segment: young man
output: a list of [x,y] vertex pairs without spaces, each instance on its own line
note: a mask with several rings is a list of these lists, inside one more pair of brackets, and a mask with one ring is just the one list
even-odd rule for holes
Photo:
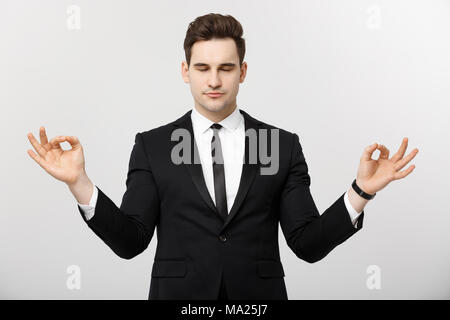
[[[130,159],[125,193],[119,208],[87,177],[82,145],[75,136],[58,136],[48,142],[44,128],[40,129],[40,143],[29,133],[29,138],[38,155],[29,149],[28,154],[52,176],[66,183],[78,202],[78,208],[86,224],[120,257],[130,259],[143,252],[150,242],[156,227],[158,240],[148,299],[287,299],[283,267],[279,257],[278,222],[289,246],[299,258],[311,263],[321,260],[333,249],[362,228],[365,204],[391,181],[403,178],[413,171],[414,167],[399,171],[418,153],[416,148],[406,158],[407,139],[405,138],[396,154],[389,158],[389,151],[385,146],[374,143],[363,151],[355,182],[320,216],[311,195],[308,169],[297,134],[261,122],[237,107],[236,98],[240,86],[246,77],[245,45],[241,24],[232,17],[218,14],[208,14],[198,18],[189,25],[184,44],[186,59],[181,65],[183,81],[189,83],[194,100],[194,108],[169,124],[137,134]],[[258,133],[265,130],[276,133],[276,137],[277,169],[274,174],[262,174],[262,161],[251,162],[252,142],[246,137],[249,130]],[[180,145],[173,135],[178,129],[190,134],[183,139],[188,148],[183,150],[190,160],[192,151],[200,161],[174,161],[174,150]],[[59,144],[67,140],[72,146],[71,150],[62,150]],[[379,159],[373,160],[370,155],[377,149],[381,150]],[[256,146],[268,142],[256,134]]]

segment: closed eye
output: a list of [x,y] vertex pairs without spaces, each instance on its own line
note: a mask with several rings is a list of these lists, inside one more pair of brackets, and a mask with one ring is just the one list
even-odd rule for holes
[[[208,69],[197,69],[202,72],[208,71]],[[223,71],[230,71],[233,69],[220,69]]]

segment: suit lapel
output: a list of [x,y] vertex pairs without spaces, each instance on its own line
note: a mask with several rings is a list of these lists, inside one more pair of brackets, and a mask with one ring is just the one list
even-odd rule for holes
[[[238,191],[231,209],[228,215],[222,228],[222,232],[236,215],[244,200],[250,187],[252,184],[259,167],[259,157],[257,157],[257,164],[249,163],[249,140],[246,134],[245,139],[245,154],[244,158],[245,160],[243,165],[242,170]],[[251,117],[243,110],[239,109],[239,111],[243,114],[244,118],[245,127],[245,131],[252,129],[256,131],[257,142],[255,146],[259,146],[258,127],[262,124],[255,119]]]
[[[247,136],[245,138],[245,163],[243,164],[239,187],[234,202],[230,211],[225,220],[220,214],[215,205],[210,195],[206,185],[202,170],[201,163],[195,163],[193,159],[200,159],[197,146],[195,142],[191,118],[192,109],[172,124],[176,127],[183,128],[189,131],[191,137],[191,150],[194,150],[194,154],[191,155],[191,164],[182,163],[188,171],[193,181],[193,182],[201,196],[210,209],[224,222],[222,230],[228,225],[235,216],[243,202],[259,168],[259,156],[256,164],[249,163],[249,140]],[[241,109],[238,110],[244,115],[245,130],[252,129],[256,130],[257,146],[259,145],[258,128],[262,123],[253,118]]]
[[182,164],[188,171],[191,177],[193,182],[201,196],[211,210],[215,212],[223,222],[224,218],[220,214],[215,205],[210,195],[206,185],[200,161],[197,163],[195,163],[194,159],[200,159],[197,146],[195,142],[192,124],[191,117],[192,109],[183,116],[174,122],[174,126],[188,130],[190,134],[191,140],[191,150],[194,150],[194,154],[191,154],[191,164],[183,163]]

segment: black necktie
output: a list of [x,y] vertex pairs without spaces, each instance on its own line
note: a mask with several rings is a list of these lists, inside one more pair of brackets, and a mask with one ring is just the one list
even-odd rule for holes
[[211,150],[212,160],[214,179],[214,185],[216,206],[220,214],[226,219],[228,215],[227,205],[226,190],[225,184],[224,163],[221,145],[219,136],[218,132],[222,127],[219,123],[214,123],[211,127],[214,133],[211,142]]

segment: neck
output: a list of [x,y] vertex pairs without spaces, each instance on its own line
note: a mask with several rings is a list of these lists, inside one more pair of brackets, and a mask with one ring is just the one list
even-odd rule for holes
[[195,106],[196,110],[202,115],[212,121],[216,123],[220,122],[221,121],[227,117],[235,110],[237,106],[236,101],[235,102],[226,107],[219,111],[215,112],[210,111],[196,103]]

